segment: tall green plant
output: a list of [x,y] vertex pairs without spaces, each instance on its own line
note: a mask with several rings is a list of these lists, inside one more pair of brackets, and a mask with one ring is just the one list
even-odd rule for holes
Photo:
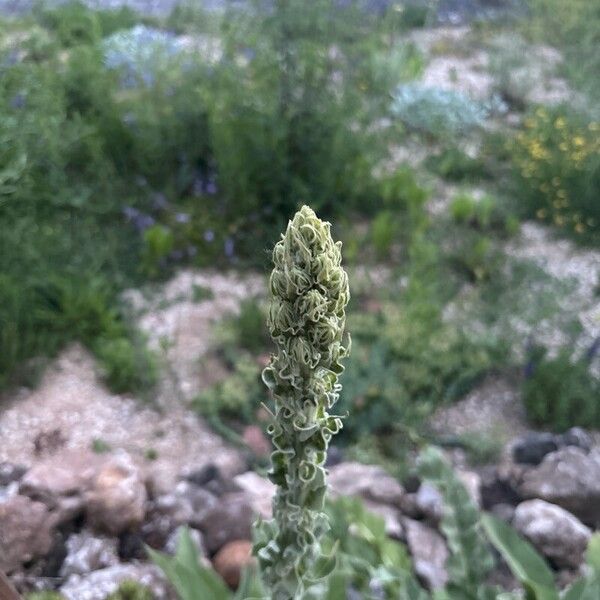
[[326,488],[324,464],[330,439],[342,428],[341,418],[328,413],[337,401],[341,387],[337,380],[343,369],[340,360],[348,355],[348,348],[343,345],[346,306],[349,300],[348,277],[341,265],[341,243],[332,241],[330,224],[319,220],[311,208],[303,206],[289,223],[286,232],[273,250],[274,268],[270,277],[271,303],[268,321],[269,329],[277,349],[263,375],[263,380],[274,394],[275,412],[269,431],[275,447],[269,478],[279,487],[273,503],[274,520],[258,523],[255,550],[264,580],[270,589],[272,600],[300,599],[311,584],[331,571],[335,560],[322,559],[319,539],[328,527],[322,510]]

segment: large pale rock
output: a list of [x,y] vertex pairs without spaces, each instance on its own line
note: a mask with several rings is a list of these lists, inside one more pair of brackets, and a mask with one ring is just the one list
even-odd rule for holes
[[516,529],[531,541],[538,550],[560,567],[577,569],[583,562],[584,556],[592,531],[572,514],[560,507],[538,499],[526,501],[518,505],[514,513],[513,524]]
[[204,535],[204,539],[207,550],[212,555],[230,541],[245,539],[251,539],[252,524],[254,520],[254,511],[250,502],[244,493],[228,493],[221,497],[217,505],[206,511],[198,525]]
[[21,494],[45,503],[52,509],[58,504],[61,498],[81,496],[90,489],[103,460],[99,455],[85,451],[64,451],[37,463],[25,474],[21,481],[20,488]]
[[89,451],[78,451],[66,450],[36,463],[25,475],[20,482],[20,493],[45,504],[53,513],[58,525],[72,521],[81,515],[85,509],[85,495],[91,488],[99,470],[106,459]]
[[81,533],[71,535],[66,542],[66,548],[67,554],[61,568],[60,573],[62,577],[66,578],[72,575],[82,575],[97,570],[116,565],[119,563],[119,559],[116,539],[112,538],[97,537],[87,531],[82,531]]
[[86,509],[88,521],[92,528],[114,535],[118,535],[141,525],[145,515],[147,496],[146,488],[140,471],[127,454],[123,453],[112,457],[100,468],[86,497]]
[[234,483],[248,496],[253,508],[258,515],[266,519],[272,518],[272,499],[276,491],[276,486],[266,478],[262,477],[252,470],[238,475],[233,478]]
[[405,517],[403,523],[405,529],[407,546],[412,556],[415,572],[430,590],[444,588],[448,580],[448,576],[445,565],[449,554],[444,538],[432,528],[419,522]]
[[213,565],[216,571],[224,580],[230,588],[236,589],[240,581],[242,570],[247,566],[253,563],[252,550],[252,543],[247,540],[237,540],[228,543],[222,547],[213,559]]
[[0,570],[9,573],[35,558],[44,556],[51,550],[53,543],[53,533],[55,525],[55,520],[45,505],[20,495],[13,495],[0,504]]
[[353,496],[370,500],[376,503],[390,505],[400,508],[405,491],[400,483],[394,478],[384,471],[381,467],[361,464],[356,462],[345,462],[330,468],[328,480],[332,496]]
[[588,453],[579,448],[569,446],[547,455],[539,466],[525,471],[522,475],[518,487],[518,492],[525,498],[540,498],[554,504],[561,506],[581,519],[584,523],[593,524],[600,524],[600,448],[595,448]]
[[117,565],[95,571],[83,576],[77,575],[72,575],[61,588],[60,592],[66,600],[104,600],[109,595],[115,592],[123,581],[131,580],[148,587],[151,591],[155,600],[172,600],[176,598],[170,592],[163,576],[157,567],[149,564],[131,563]]

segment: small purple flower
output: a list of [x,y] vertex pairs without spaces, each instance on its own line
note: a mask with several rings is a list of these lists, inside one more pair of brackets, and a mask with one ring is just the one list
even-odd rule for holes
[[127,221],[131,221],[136,218],[140,215],[140,211],[130,206],[125,206],[122,211]]
[[159,193],[154,194],[153,198],[153,202],[152,206],[154,210],[167,210],[169,206],[169,203],[164,193],[159,192]]
[[229,237],[225,239],[224,246],[224,251],[227,258],[231,258],[234,256],[234,252],[235,248],[234,245],[234,241],[233,239]]
[[197,249],[195,246],[191,245],[189,245],[186,249],[188,257],[192,258],[196,256],[197,254]]
[[536,365],[535,366],[535,362],[533,358],[529,359],[524,368],[523,374],[526,379],[530,379],[534,374]]
[[207,182],[205,189],[207,194],[210,195],[214,195],[217,193],[218,189],[216,183],[212,180],[211,180]]
[[155,224],[155,220],[152,216],[145,214],[141,213],[133,219],[134,226],[138,231],[142,232],[151,227]]
[[190,222],[190,215],[186,213],[180,212],[179,212],[175,214],[175,220],[176,222],[181,224],[185,224]]
[[22,93],[17,93],[12,99],[10,103],[12,109],[18,110],[24,108],[26,104],[26,98],[24,94]]
[[204,182],[201,176],[196,176],[192,184],[192,192],[193,196],[197,197],[202,195],[203,193],[204,186]]
[[244,48],[243,48],[241,52],[245,59],[249,62],[250,62],[256,57],[256,53],[255,49],[248,47]]
[[213,231],[209,229],[205,231],[203,237],[206,242],[210,243],[214,241],[215,236]]

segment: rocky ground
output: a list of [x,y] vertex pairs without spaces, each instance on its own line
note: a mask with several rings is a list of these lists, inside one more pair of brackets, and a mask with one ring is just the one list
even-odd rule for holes
[[[0,463],[0,566],[20,589],[58,588],[68,600],[102,600],[127,578],[149,584],[158,600],[174,598],[160,573],[145,561],[144,544],[168,552],[173,552],[179,525],[190,525],[200,552],[233,588],[238,583],[240,568],[249,562],[251,526],[257,516],[269,516],[273,485],[251,470],[232,476],[199,454],[197,469],[182,469],[170,490],[160,490],[153,485],[152,470],[121,449],[100,454],[85,450],[63,448],[48,452],[30,467],[7,461]],[[517,439],[506,450],[503,463],[475,470],[461,469],[457,472],[478,505],[508,521],[537,547],[568,582],[583,564],[583,554],[593,530],[600,525],[600,449],[584,431],[574,429],[561,436],[533,433]],[[438,491],[428,484],[412,481],[409,490],[378,467],[343,461],[330,469],[331,496],[354,496],[362,499],[369,510],[383,517],[389,537],[406,542],[420,579],[432,590],[447,582],[445,563],[449,550],[437,528],[444,508]]]
[[[238,310],[241,299],[265,292],[260,276],[185,271],[153,293],[134,290],[126,294],[139,323],[155,347],[163,349],[166,375],[153,406],[133,397],[111,394],[103,385],[92,358],[81,346],[74,345],[57,358],[35,390],[20,390],[0,416],[0,565],[20,590],[57,589],[69,600],[102,600],[124,580],[134,579],[150,585],[158,599],[173,598],[160,572],[146,561],[144,545],[172,553],[179,525],[190,525],[202,555],[235,587],[241,566],[249,560],[251,525],[257,515],[269,516],[273,485],[249,468],[250,459],[269,450],[260,430],[250,432],[247,449],[227,445],[186,406],[195,393],[224,375],[209,361],[215,323]],[[505,444],[500,464],[471,468],[460,453],[449,452],[461,477],[479,506],[508,520],[544,554],[567,582],[580,569],[587,540],[600,523],[600,443],[596,437],[578,429],[561,436],[528,431],[518,395],[510,382],[490,378],[457,405],[438,411],[430,424],[441,433],[496,435],[501,428]],[[345,462],[330,467],[331,494],[362,497],[368,509],[384,518],[388,535],[407,543],[420,579],[433,589],[446,583],[446,543],[437,528],[442,510],[441,496],[430,485],[412,481],[408,490],[378,467]]]
[[[125,294],[138,324],[163,361],[163,378],[153,403],[134,397],[111,394],[104,386],[93,358],[78,344],[67,349],[51,364],[36,389],[23,389],[3,400],[0,420],[0,566],[21,590],[58,588],[68,600],[102,600],[126,578],[149,584],[159,599],[172,597],[160,573],[145,560],[144,544],[172,553],[178,526],[191,525],[200,551],[234,587],[242,564],[249,560],[250,528],[256,515],[269,516],[272,485],[248,467],[251,458],[266,451],[265,441],[258,429],[250,431],[247,448],[233,447],[214,433],[187,405],[198,392],[225,376],[223,368],[211,355],[215,323],[239,310],[241,300],[264,293],[264,280],[260,275],[185,271],[156,290],[132,290]],[[561,436],[529,431],[515,382],[491,376],[456,405],[437,411],[430,424],[437,433],[460,435],[466,433],[499,436],[504,446],[499,464],[473,468],[455,454],[451,454],[473,498],[482,507],[509,521],[540,550],[567,581],[581,566],[583,552],[592,530],[600,528],[600,441],[596,433],[573,430]],[[333,495],[357,496],[385,520],[388,535],[406,542],[420,578],[431,588],[440,587],[448,579],[444,565],[449,552],[438,528],[442,507],[437,490],[416,480],[406,489],[378,467],[344,462],[331,467],[330,481]],[[529,222],[503,250],[511,258],[530,261],[558,280],[573,285],[563,301],[563,312],[577,316],[583,326],[582,347],[600,334],[600,252],[578,248],[566,240],[556,240],[548,229]],[[493,92],[489,50],[470,51],[470,27],[418,31],[413,40],[430,58],[423,80],[485,98]],[[560,59],[540,47],[544,70],[530,90],[532,100],[555,101],[564,97],[564,82],[556,79],[547,65]],[[456,189],[439,182],[431,213],[441,214]],[[380,285],[390,277],[387,269],[371,271],[370,285]],[[170,2],[155,0],[143,4],[149,12],[164,10]],[[414,148],[398,148],[398,162],[415,155]],[[0,0],[0,10],[23,5],[17,0]]]

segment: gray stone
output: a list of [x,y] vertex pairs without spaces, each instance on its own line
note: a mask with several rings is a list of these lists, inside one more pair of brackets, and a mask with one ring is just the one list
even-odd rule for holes
[[419,488],[415,496],[416,507],[420,514],[432,522],[437,523],[441,518],[443,514],[443,499],[436,487],[424,481]]
[[208,551],[211,555],[215,553],[228,542],[243,539],[251,539],[252,524],[254,520],[254,510],[245,493],[228,493],[220,498],[218,504],[206,511],[197,525],[204,535],[205,544]]
[[272,518],[272,508],[271,503],[276,490],[276,486],[266,478],[262,477],[252,470],[238,475],[233,478],[234,483],[245,493],[247,494],[249,499],[256,514],[266,519]]
[[449,580],[445,565],[449,554],[444,538],[432,528],[412,519],[404,518],[403,523],[405,531],[407,545],[412,557],[415,571],[419,577],[431,590],[443,588]]
[[345,462],[330,468],[328,480],[332,496],[353,496],[370,500],[376,503],[394,506],[400,508],[405,491],[399,482],[380,467],[353,462]]
[[524,464],[538,465],[544,458],[548,454],[559,449],[559,443],[554,435],[550,433],[539,433],[535,432],[526,435],[516,441],[513,446],[512,451],[513,460],[517,463]]
[[529,469],[524,472],[518,485],[518,490],[522,497],[530,499],[539,498],[560,506],[575,515],[586,524],[600,524],[600,448],[594,448],[588,453],[579,448],[569,446],[547,455],[539,466]]
[[565,446],[573,446],[578,447],[587,452],[591,450],[593,443],[591,436],[583,429],[579,427],[573,427],[560,436],[561,444]]
[[522,534],[530,540],[535,547],[558,567],[577,569],[583,562],[585,553],[592,531],[573,515],[559,506],[538,499],[523,502],[516,507],[512,525]]
[[67,554],[61,568],[60,575],[65,578],[74,575],[83,575],[90,572],[112,566],[117,565],[119,561],[117,545],[117,539],[111,538],[96,537],[91,533],[87,531],[82,531],[81,533],[72,535],[67,539],[66,546]]
[[188,524],[196,527],[204,520],[206,513],[218,505],[219,500],[213,493],[186,481],[182,481],[177,484],[172,492],[159,497],[154,501],[154,511],[160,514],[169,516],[174,522],[176,526]]
[[8,462],[0,462],[0,486],[7,486],[12,483],[20,481],[20,480],[27,471],[26,467]]
[[148,587],[151,591],[155,600],[170,600],[174,598],[170,591],[160,570],[153,565],[140,563],[129,563],[116,565],[92,572],[86,575],[71,575],[60,589],[60,593],[68,600],[104,600],[109,595],[115,592],[123,581],[132,580]]
[[53,535],[55,524],[55,520],[44,504],[20,495],[13,495],[0,504],[0,570],[9,573],[17,569],[22,565],[36,558],[42,557],[50,552],[53,544]]
[[512,523],[514,516],[515,511],[515,507],[510,504],[500,503],[496,504],[491,508],[490,513],[509,524]]

